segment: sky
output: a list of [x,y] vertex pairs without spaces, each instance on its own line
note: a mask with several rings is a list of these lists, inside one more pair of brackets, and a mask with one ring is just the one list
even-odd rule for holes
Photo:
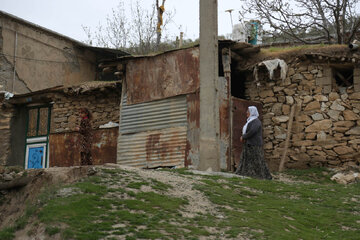
[[[81,26],[86,26],[93,30],[100,24],[105,25],[107,16],[111,14],[112,9],[117,7],[119,0],[106,0],[102,1],[96,0],[0,0],[0,10],[4,11],[36,24],[80,41],[86,41],[86,35]],[[199,0],[167,0],[165,3],[165,9],[175,11],[175,15],[172,23],[168,26],[170,36],[178,36],[180,31],[184,31],[184,38],[188,38],[195,39],[199,37]],[[232,16],[234,25],[238,19],[238,11],[241,7],[240,0],[218,0],[218,31],[219,35],[223,35],[230,34],[232,28],[230,14],[224,10],[233,9]],[[153,0],[139,0],[143,6],[150,6]],[[126,3],[131,0],[125,0]]]

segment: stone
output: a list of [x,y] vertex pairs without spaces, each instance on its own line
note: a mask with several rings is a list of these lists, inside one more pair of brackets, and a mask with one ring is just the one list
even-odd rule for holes
[[302,132],[300,133],[292,134],[292,141],[304,140],[302,139],[304,139],[304,135],[306,135]]
[[309,146],[313,145],[313,141],[311,140],[302,140],[304,141],[299,141],[293,142],[293,146],[299,147],[300,146]]
[[291,76],[295,74],[295,69],[293,68],[289,68],[288,72],[288,76]]
[[285,87],[284,92],[285,94],[291,96],[295,94],[295,90],[286,88]]
[[333,148],[334,152],[335,152],[340,155],[343,155],[348,154],[354,152],[354,149],[350,147],[346,146],[337,146],[339,147],[335,147]]
[[277,124],[286,122],[290,119],[289,118],[288,116],[277,116],[272,118],[273,122]]
[[304,77],[301,73],[297,73],[293,75],[292,79],[295,80],[303,80],[304,78]]
[[315,133],[309,133],[306,135],[306,139],[309,140],[314,140],[316,138],[317,134]]
[[348,94],[344,93],[346,94],[342,94],[341,97],[341,99],[344,101],[348,99],[349,95],[348,97]]
[[271,109],[272,113],[276,114],[277,115],[282,115],[282,108],[283,104],[281,103],[275,103]]
[[273,148],[273,143],[272,142],[268,142],[264,144],[264,149],[267,150],[272,150]]
[[340,113],[342,112],[334,110],[329,110],[327,113],[328,116],[332,119],[336,121],[340,120],[339,119]]
[[314,102],[310,102],[309,105],[308,103],[304,110],[305,111],[306,111],[320,110],[320,103],[317,101],[312,101]]
[[285,87],[274,86],[273,88],[273,92],[279,92],[283,90],[284,88]]
[[351,129],[344,134],[348,135],[360,135],[360,126],[356,126],[358,127],[355,127]]
[[307,115],[303,114],[304,115],[297,116],[295,117],[296,121],[303,122],[305,122],[312,119]]
[[304,99],[303,103],[306,103],[304,104],[308,103],[313,100],[313,97],[311,96],[305,96]]
[[274,96],[274,92],[271,90],[266,90],[259,92],[259,95],[261,98],[272,97]]
[[316,113],[312,115],[311,116],[314,121],[316,121],[323,120],[324,118],[322,114],[320,113]]
[[268,97],[264,99],[263,102],[266,103],[273,103],[277,102],[277,98],[275,97]]
[[329,99],[330,101],[334,101],[340,98],[339,94],[334,92],[330,92],[329,95]]
[[359,120],[359,116],[352,111],[350,110],[346,110],[342,112],[344,113],[343,114],[344,118],[346,121]]
[[360,92],[357,92],[350,94],[349,97],[350,100],[360,100]]
[[328,101],[328,98],[326,96],[322,95],[318,95],[314,96],[314,98],[315,99],[320,102],[324,102]]
[[344,185],[352,183],[357,181],[360,180],[360,174],[352,172],[346,173],[338,172],[340,173],[337,173],[329,179],[332,179],[330,180],[335,181],[340,184],[344,184]]
[[343,127],[334,127],[333,130],[337,132],[344,133],[349,130],[349,128]]
[[10,181],[14,180],[14,176],[11,174],[4,173],[3,176],[3,180],[6,181]]
[[312,124],[313,122],[313,120],[309,119],[311,120],[309,120],[305,122],[305,126],[308,126]]
[[314,79],[313,74],[309,73],[305,73],[302,75],[306,78],[304,79],[310,80]]
[[339,122],[335,122],[334,125],[336,127],[341,127],[350,128],[354,126],[356,124],[352,121],[337,121]]
[[286,96],[286,103],[290,105],[293,105],[294,103],[294,98],[291,96]]
[[343,111],[345,110],[345,107],[341,105],[340,100],[335,100],[331,106],[330,107],[332,110]]
[[285,99],[286,101],[285,96],[278,96],[278,102],[283,103],[285,103]]
[[297,71],[299,72],[303,72],[308,70],[308,66],[306,65],[302,65],[298,67]]
[[327,138],[327,136],[325,132],[323,131],[319,131],[321,132],[317,133],[316,138],[318,141],[325,141]]
[[313,125],[308,126],[305,130],[305,132],[317,132],[327,130],[331,128],[333,124],[332,125],[332,121],[328,119],[324,119],[326,120],[317,121],[312,124]]
[[282,105],[282,114],[287,115],[289,115],[290,111],[290,106],[288,105]]
[[292,160],[297,161],[308,161],[310,160],[310,156],[308,154],[304,153],[299,153],[295,154],[291,154],[290,157]]

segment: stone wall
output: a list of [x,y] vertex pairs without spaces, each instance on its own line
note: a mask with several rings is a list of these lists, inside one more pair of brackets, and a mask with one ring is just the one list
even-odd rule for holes
[[10,153],[10,144],[11,146],[10,137],[10,125],[11,119],[13,115],[13,109],[10,107],[5,105],[1,96],[0,97],[0,166],[5,166]]
[[[267,76],[260,80],[260,87],[254,84],[252,76],[248,76],[246,84],[246,99],[262,102],[263,106],[264,148],[266,157],[270,164],[271,169],[277,170],[284,149],[291,108],[295,105],[295,112],[287,158],[286,168],[303,168],[315,166],[325,166],[332,167],[360,163],[360,122],[359,118],[360,106],[360,92],[354,92],[354,86],[346,88],[341,88],[334,86],[334,81],[331,81],[331,68],[326,64],[296,61],[288,63],[289,69],[286,80],[269,80]],[[360,79],[354,79],[355,85]]]
[[103,91],[96,91],[89,94],[70,96],[58,92],[54,97],[54,102],[52,110],[51,125],[50,133],[57,133],[73,131],[80,124],[79,109],[84,107],[88,109],[92,116],[91,122],[93,129],[97,129],[101,125],[105,124],[111,121],[115,123],[119,122],[120,93],[118,89]]

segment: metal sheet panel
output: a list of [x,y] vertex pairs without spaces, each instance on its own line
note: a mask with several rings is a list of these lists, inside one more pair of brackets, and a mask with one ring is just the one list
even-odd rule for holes
[[[49,166],[52,167],[58,166],[59,167],[63,167],[76,166],[80,165],[79,138],[79,133],[75,132],[69,132],[67,133],[51,134],[49,137]],[[93,142],[91,150],[93,162],[94,165],[98,165],[106,163],[116,163],[117,140],[118,136],[118,128],[110,128],[108,129],[98,129],[93,131]]]
[[181,96],[144,103],[129,105],[127,103],[127,98],[126,93],[123,98],[121,113],[120,130],[121,134],[125,134],[141,132],[160,129],[182,126],[187,126],[187,104],[185,95]]
[[248,106],[256,106],[258,110],[260,116],[259,117],[260,121],[262,118],[262,104],[257,102],[249,101],[233,97],[232,98],[232,105],[233,117],[232,121],[233,127],[232,132],[233,130],[232,137],[232,145],[231,152],[232,152],[231,156],[233,160],[237,167],[240,161],[240,157],[242,150],[242,143],[240,142],[240,138],[242,135],[242,129],[245,124],[247,119],[246,114],[246,113]]
[[146,102],[157,100],[184,94],[192,93],[199,89],[200,80],[199,63],[199,48],[193,48],[183,49],[162,54],[156,56],[130,60],[127,64],[126,70],[127,93],[129,98],[128,103],[131,104]]
[[173,128],[168,128],[164,129],[130,134],[121,135],[118,146],[118,157],[119,155],[118,163],[129,166],[145,168],[152,168],[162,166],[178,166],[183,167],[184,165],[187,131],[187,127],[177,127]]

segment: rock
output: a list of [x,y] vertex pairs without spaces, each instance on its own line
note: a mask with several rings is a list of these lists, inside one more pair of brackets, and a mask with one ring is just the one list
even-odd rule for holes
[[346,94],[342,94],[341,97],[341,99],[344,101],[348,99],[349,95],[348,97],[348,94],[344,93]]
[[323,112],[327,110],[328,109],[328,105],[324,102],[322,102],[321,105],[321,111]]
[[334,181],[335,181],[340,184],[348,184],[353,183],[359,180],[359,173],[350,172],[348,173],[342,173],[340,172],[331,177],[331,180]]
[[6,181],[11,181],[15,178],[10,174],[5,174],[7,173],[3,174],[3,180]]
[[352,111],[350,110],[345,110],[344,112],[343,110],[343,115],[345,120],[350,121],[355,120],[359,120],[359,116]]
[[293,105],[294,103],[294,98],[291,96],[286,96],[286,103],[290,105]]
[[309,140],[314,140],[316,138],[317,134],[315,133],[309,133],[306,135],[306,139]]
[[360,92],[355,92],[357,93],[353,93],[349,95],[349,99],[352,100],[359,100],[360,98]]
[[286,139],[287,135],[285,129],[281,127],[277,126],[275,126],[274,129],[274,134],[276,139]]
[[340,155],[343,155],[348,154],[354,152],[354,149],[350,147],[346,146],[337,146],[339,147],[334,147],[333,151],[334,149],[334,153],[335,152]]
[[303,103],[305,104],[308,103],[313,100],[313,97],[311,96],[305,96],[304,99]]
[[339,122],[335,122],[334,125],[336,127],[343,127],[350,128],[354,126],[356,124],[352,121],[337,121]]
[[345,109],[345,107],[340,104],[340,100],[335,100],[331,106],[330,108],[333,110],[342,111],[346,110]]
[[289,115],[290,111],[290,106],[288,105],[283,105],[282,108],[282,114],[287,115]]
[[291,76],[295,74],[295,69],[293,68],[289,68],[288,72],[288,76]]
[[303,122],[305,122],[311,120],[311,118],[307,115],[303,114],[305,115],[296,116],[296,121]]
[[336,132],[344,133],[348,131],[349,129],[350,128],[342,127],[334,127],[332,130]]
[[310,102],[309,105],[308,103],[304,110],[305,111],[306,111],[320,110],[320,103],[317,101],[312,101],[314,102]]
[[304,76],[302,74],[298,73],[296,74],[294,74],[292,78],[294,80],[303,80],[304,78]]
[[277,115],[281,115],[282,113],[282,108],[283,104],[281,103],[275,103],[272,108],[271,110],[272,112],[273,113]]
[[324,102],[328,101],[328,98],[326,96],[322,95],[318,95],[314,96],[314,98],[315,99],[320,102]]
[[314,121],[316,121],[323,120],[324,118],[322,114],[320,113],[316,113],[312,115],[311,116]]
[[334,101],[340,98],[339,94],[334,92],[331,92],[329,95],[329,99],[330,101]]
[[295,94],[295,90],[286,88],[285,87],[284,91],[286,95],[293,96]]
[[289,118],[288,116],[277,116],[272,118],[273,122],[277,124],[286,122],[290,119]]
[[327,136],[325,132],[323,131],[319,131],[321,132],[317,133],[316,137],[318,141],[325,141],[327,138]]
[[344,134],[348,135],[360,135],[360,126],[356,126],[358,127],[355,127],[351,129]]
[[277,102],[277,98],[275,97],[268,97],[264,99],[263,102],[266,103],[273,103]]
[[299,141],[293,142],[293,146],[298,146],[296,147],[303,146],[309,146],[313,145],[313,141],[311,140],[302,140],[304,141]]
[[296,154],[291,154],[291,156],[290,156],[292,160],[297,161],[309,161],[310,159],[309,155],[305,153],[300,153]]
[[331,128],[333,124],[332,125],[332,121],[328,119],[324,119],[326,120],[317,121],[312,124],[313,125],[308,126],[305,130],[305,132],[317,132],[327,130]]
[[266,90],[259,92],[259,95],[261,98],[272,97],[274,96],[274,92],[271,90]]
[[327,113],[328,116],[332,119],[336,121],[340,120],[339,119],[340,113],[342,112],[334,110],[329,110]]
[[265,150],[269,150],[273,149],[273,143],[272,142],[268,142],[264,144],[264,148]]
[[310,80],[314,79],[313,74],[309,73],[305,73],[303,74],[305,78],[305,79]]
[[279,92],[283,90],[284,88],[285,87],[274,86],[273,88],[273,92]]

